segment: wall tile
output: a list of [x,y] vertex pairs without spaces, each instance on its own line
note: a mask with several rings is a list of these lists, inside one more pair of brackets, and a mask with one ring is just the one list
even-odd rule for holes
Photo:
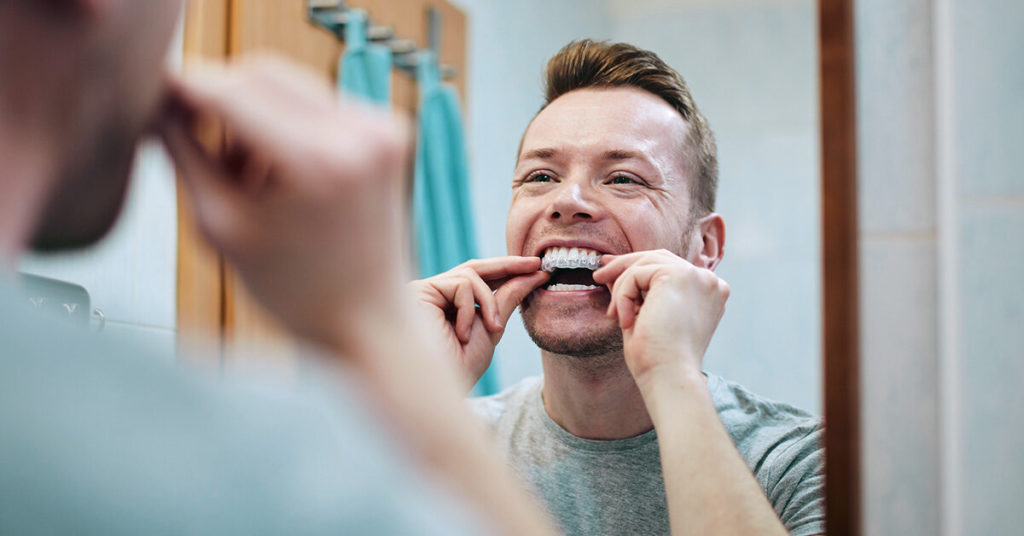
[[1024,472],[1020,463],[1024,456],[1024,392],[1020,385],[1024,372],[1024,285],[1020,282],[1024,269],[1024,207],[976,205],[963,207],[958,239],[959,288],[955,289],[959,300],[959,360],[962,472],[965,486],[960,495],[964,501],[964,525],[974,534],[1015,534],[1024,524],[1024,509],[1020,508],[1019,501],[1024,495]]
[[928,0],[893,2],[885,0],[866,0],[856,3],[857,74],[858,166],[860,228],[867,231],[916,231],[933,228],[935,220],[934,151],[934,101],[931,34],[931,8]]
[[1021,89],[1024,85],[1024,63],[1021,59],[1021,37],[1024,33],[1024,2],[1009,0],[952,0],[952,19],[958,22],[952,35],[954,76],[952,101],[953,133],[957,149],[956,162],[959,189],[963,194],[976,196],[1007,195],[1024,196],[1024,152],[1020,149],[1024,138],[1024,102],[1021,98]]
[[938,534],[939,517],[937,512],[939,447],[934,440],[938,435],[938,396],[936,248],[933,240],[868,239],[860,242],[861,263],[862,423],[865,535]]

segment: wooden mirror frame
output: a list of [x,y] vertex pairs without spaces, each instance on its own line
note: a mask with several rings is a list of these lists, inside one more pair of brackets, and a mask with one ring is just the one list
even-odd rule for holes
[[818,0],[819,33],[822,208],[823,369],[826,464],[825,468],[827,533],[831,536],[857,536],[861,533],[860,468],[860,421],[858,231],[855,65],[854,0]]

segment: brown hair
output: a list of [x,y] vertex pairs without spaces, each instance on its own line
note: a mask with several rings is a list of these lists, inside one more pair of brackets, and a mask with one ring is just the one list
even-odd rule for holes
[[585,39],[569,43],[548,61],[545,76],[545,107],[562,95],[577,89],[609,87],[634,87],[645,90],[663,99],[679,112],[690,128],[686,147],[695,153],[695,158],[688,158],[695,173],[690,185],[691,203],[691,215],[703,215],[714,211],[717,183],[717,160],[715,139],[707,121],[699,111],[682,76],[663,61],[655,53],[627,44]]

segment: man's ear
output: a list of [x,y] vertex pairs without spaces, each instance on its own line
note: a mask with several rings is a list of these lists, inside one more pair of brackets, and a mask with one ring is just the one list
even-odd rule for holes
[[697,254],[699,265],[714,271],[723,257],[725,238],[726,237],[724,220],[718,213],[711,213],[700,219],[697,223],[697,228],[701,242]]

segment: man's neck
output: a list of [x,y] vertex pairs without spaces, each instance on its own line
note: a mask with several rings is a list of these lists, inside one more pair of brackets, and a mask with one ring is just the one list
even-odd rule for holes
[[639,390],[620,354],[591,358],[579,358],[542,351],[544,376],[543,397],[544,407],[549,416],[564,429],[577,437],[603,440],[622,439],[639,435],[652,429],[653,425]]
[[47,144],[34,139],[0,121],[0,272],[13,270],[18,258],[30,241],[52,180],[54,155],[48,153]]

